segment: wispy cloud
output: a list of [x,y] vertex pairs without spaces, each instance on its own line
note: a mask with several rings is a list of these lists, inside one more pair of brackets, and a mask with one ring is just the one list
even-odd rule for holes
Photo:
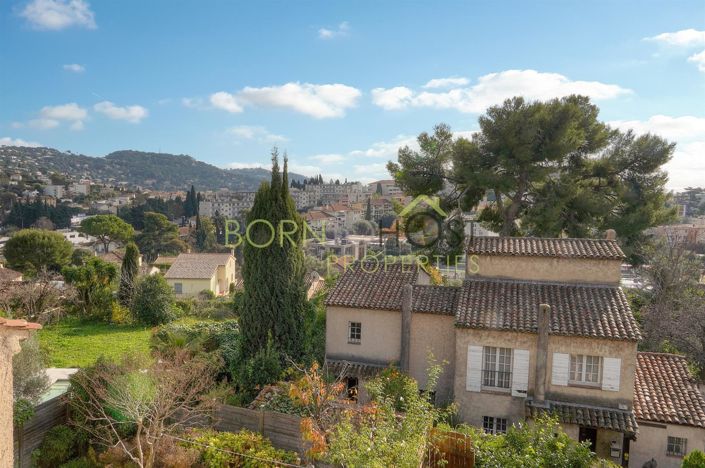
[[287,137],[269,132],[264,126],[251,126],[244,125],[232,127],[226,130],[226,134],[233,136],[239,140],[253,140],[264,143],[275,143],[288,141]]
[[85,71],[85,67],[83,65],[73,63],[75,64],[67,64],[63,65],[63,69],[70,72],[75,73],[82,73]]
[[21,139],[16,139],[9,137],[2,137],[0,140],[0,146],[12,146],[35,147],[39,147],[44,146],[37,142],[28,141]]
[[596,100],[611,99],[632,93],[632,91],[615,84],[608,84],[595,81],[580,81],[572,80],[561,74],[540,72],[533,70],[508,70],[497,73],[488,74],[480,77],[476,85],[469,87],[458,87],[441,92],[424,91],[418,92],[403,86],[388,88],[376,88],[372,90],[373,103],[387,110],[397,110],[412,107],[424,107],[442,109],[453,109],[466,113],[480,113],[486,110],[489,106],[501,103],[505,99],[519,95],[531,100],[542,100],[574,94],[584,94]]
[[145,107],[138,105],[122,106],[118,106],[109,101],[103,101],[94,105],[94,110],[99,113],[100,113],[113,120],[123,120],[132,123],[138,123],[148,116],[148,111]]
[[691,47],[705,45],[705,31],[696,30],[691,28],[672,32],[663,33],[650,37],[644,38],[644,40],[651,41],[672,46],[681,47]]
[[332,153],[330,154],[320,154],[308,157],[310,159],[315,160],[323,164],[331,164],[340,162],[345,161],[346,157],[341,154]]
[[347,36],[350,31],[350,27],[348,21],[342,21],[337,27],[333,28],[320,28],[318,31],[318,37],[324,40],[328,40]]
[[462,77],[449,77],[447,78],[442,78],[432,79],[426,83],[423,87],[427,89],[444,88],[462,86],[469,84],[469,79]]
[[212,105],[217,108],[233,113],[239,113],[244,110],[242,106],[234,95],[226,92],[216,92],[210,96],[209,100]]
[[696,64],[700,72],[705,72],[705,50],[704,50],[700,52],[695,54],[688,57],[688,62],[691,62]]
[[97,27],[94,14],[90,7],[89,3],[83,0],[32,0],[20,13],[34,28],[46,30],[60,30],[71,27],[81,27],[89,29],[94,29]]

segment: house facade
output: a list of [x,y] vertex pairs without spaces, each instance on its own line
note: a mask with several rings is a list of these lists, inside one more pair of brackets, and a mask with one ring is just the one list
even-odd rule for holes
[[[620,284],[620,268],[624,255],[610,231],[606,239],[554,239],[474,237],[468,241],[466,278],[460,287],[431,286],[421,269],[411,265],[357,264],[343,273],[328,297],[326,355],[329,368],[346,376],[349,387],[358,385],[392,362],[418,380],[424,390],[429,355],[446,364],[434,395],[436,403],[456,402],[460,420],[494,433],[503,433],[510,425],[546,413],[555,414],[568,435],[580,441],[587,441],[598,456],[628,467],[631,451],[639,446],[640,426],[636,406],[638,362],[637,344],[642,336]],[[652,455],[661,467],[665,453]]]
[[181,253],[172,263],[165,275],[167,281],[177,295],[191,296],[196,295],[203,291],[210,291],[217,296],[228,295],[231,284],[235,283],[236,268],[234,255],[227,253]]

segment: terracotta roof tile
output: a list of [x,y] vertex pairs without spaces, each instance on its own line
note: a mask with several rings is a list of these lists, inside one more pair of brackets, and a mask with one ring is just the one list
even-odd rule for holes
[[31,322],[21,319],[8,319],[0,317],[0,327],[4,327],[9,328],[20,330],[38,330],[42,328],[41,324]]
[[460,288],[454,287],[426,285],[414,285],[412,296],[413,302],[412,310],[415,312],[428,313],[433,313],[445,315],[455,315],[456,306]]
[[526,402],[526,409],[527,417],[535,418],[543,413],[547,413],[557,416],[560,422],[566,424],[575,424],[581,426],[607,429],[621,432],[630,435],[636,434],[638,426],[634,413],[631,411],[627,411],[610,408],[598,407],[552,401],[545,402],[546,406],[538,405],[530,400]]
[[329,372],[340,378],[349,376],[362,377],[373,377],[387,367],[382,364],[330,359],[326,359],[325,363]]
[[691,376],[686,359],[681,356],[663,353],[653,353],[639,352],[637,356],[634,401],[634,411],[638,420],[705,427],[705,400],[698,387],[696,380]]
[[640,340],[641,336],[625,295],[619,287],[536,282],[497,279],[474,278],[465,280],[459,295],[456,317],[456,325],[461,327],[494,329],[537,333],[537,312],[540,304],[545,303],[551,306],[550,334],[558,335],[581,336],[627,340]]
[[570,258],[597,259],[608,259],[619,260],[624,259],[625,255],[615,240],[602,239],[566,238],[502,237],[475,236],[467,240],[466,249],[468,254],[504,256],[524,256]]

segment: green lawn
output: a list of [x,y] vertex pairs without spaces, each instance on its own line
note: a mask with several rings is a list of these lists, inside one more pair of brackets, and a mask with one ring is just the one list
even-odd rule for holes
[[149,352],[150,328],[138,325],[119,325],[97,322],[85,322],[74,320],[67,320],[57,324],[45,326],[39,333],[40,344],[48,353],[49,360],[48,367],[83,367],[92,365],[100,355],[104,355],[109,358],[118,359],[125,353],[134,352]]

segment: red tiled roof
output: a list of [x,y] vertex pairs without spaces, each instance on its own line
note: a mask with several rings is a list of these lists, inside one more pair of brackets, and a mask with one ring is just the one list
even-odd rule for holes
[[226,265],[229,260],[232,256],[230,253],[181,253],[171,265],[164,277],[168,279],[207,279],[212,277],[219,266]]
[[615,240],[602,239],[550,238],[515,237],[500,237],[476,236],[468,239],[466,249],[468,254],[503,256],[523,256],[569,258],[600,259],[622,260],[626,257]]
[[41,324],[31,322],[21,319],[8,319],[0,317],[0,327],[4,327],[19,330],[38,330],[42,328]]
[[705,427],[705,400],[698,387],[696,379],[691,376],[686,359],[682,356],[664,353],[655,353],[639,352],[637,358],[634,398],[634,411],[637,419],[647,421],[694,426]]
[[544,303],[551,306],[550,333],[556,335],[581,336],[635,341],[641,338],[640,332],[623,291],[618,287],[537,282],[497,279],[474,278],[465,280],[459,295],[456,317],[456,325],[461,327],[493,329],[537,333],[537,313],[539,305]]

